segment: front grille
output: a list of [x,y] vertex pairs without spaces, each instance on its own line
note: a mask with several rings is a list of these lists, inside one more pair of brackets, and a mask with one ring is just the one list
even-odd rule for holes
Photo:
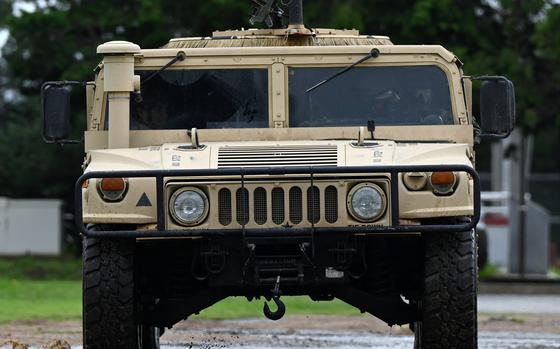
[[288,189],[270,186],[261,186],[257,184],[249,184],[242,188],[234,190],[226,188],[219,189],[217,197],[218,221],[223,226],[231,225],[233,216],[239,225],[280,225],[319,224],[336,224],[339,220],[339,205],[345,203],[345,198],[339,197],[339,190],[333,185],[318,185],[301,184],[293,185]]
[[219,148],[218,155],[218,168],[239,167],[244,167],[305,166],[323,167],[328,166],[337,166],[338,160],[338,150],[336,145],[322,144],[324,145],[305,145],[251,146],[224,146]]
[[235,205],[234,209],[230,189],[223,188],[218,191],[218,222],[225,227],[231,223],[234,210],[237,223],[242,225],[253,224],[263,225],[271,222],[277,225],[287,223],[291,225],[305,223],[318,224],[321,220],[321,214],[323,214],[323,222],[331,224],[338,222],[338,192],[335,186],[320,187],[316,186],[310,187],[306,185],[300,186],[294,185],[288,191],[288,197],[286,201],[284,188],[270,188],[258,186],[251,186],[237,189],[235,193]]

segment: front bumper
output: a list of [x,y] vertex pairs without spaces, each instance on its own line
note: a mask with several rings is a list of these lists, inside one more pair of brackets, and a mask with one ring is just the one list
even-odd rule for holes
[[[125,171],[94,171],[85,173],[77,180],[75,188],[75,216],[76,226],[83,235],[89,237],[118,237],[141,238],[156,237],[160,238],[171,237],[224,237],[229,236],[252,237],[277,237],[281,236],[300,237],[313,236],[314,234],[343,233],[354,234],[407,233],[468,231],[474,228],[480,219],[480,180],[478,174],[472,167],[465,165],[394,165],[388,166],[315,167],[281,167],[259,168],[237,168],[198,170],[167,170]],[[390,225],[383,226],[351,227],[317,227],[313,225],[303,228],[286,227],[264,228],[247,228],[243,226],[238,229],[200,229],[186,228],[178,230],[166,228],[165,186],[166,178],[176,177],[195,178],[202,178],[216,176],[238,176],[241,189],[245,186],[246,176],[261,175],[309,175],[309,186],[313,186],[315,175],[344,174],[344,173],[361,174],[359,175],[390,174],[390,190],[387,194],[390,198],[390,206],[391,210]],[[82,194],[82,184],[87,180],[95,178],[108,178],[111,177],[136,178],[154,178],[156,183],[156,198],[157,222],[155,230],[114,230],[90,229],[84,224]],[[439,224],[405,225],[400,223],[399,204],[399,173],[412,172],[435,172],[444,171],[464,172],[471,176],[473,184],[473,216],[453,224]]]

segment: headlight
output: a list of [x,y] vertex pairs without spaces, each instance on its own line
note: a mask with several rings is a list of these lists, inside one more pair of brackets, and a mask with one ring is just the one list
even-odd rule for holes
[[353,217],[360,221],[367,222],[371,222],[376,220],[384,214],[386,207],[386,197],[382,189],[378,185],[371,183],[362,183],[357,185],[349,192],[347,201],[348,209]]
[[208,213],[208,200],[204,192],[197,188],[192,187],[188,187],[175,191],[170,200],[170,211],[172,216],[176,222],[182,225],[191,226],[200,224],[206,217]]

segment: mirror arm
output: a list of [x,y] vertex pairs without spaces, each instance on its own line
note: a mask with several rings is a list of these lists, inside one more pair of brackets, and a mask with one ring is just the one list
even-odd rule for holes
[[479,137],[482,139],[497,140],[509,137],[513,130],[511,130],[506,133],[500,134],[482,133],[478,134],[478,138]]
[[462,78],[469,79],[472,81],[509,81],[506,77],[502,76],[497,76],[484,75],[480,76],[466,76]]

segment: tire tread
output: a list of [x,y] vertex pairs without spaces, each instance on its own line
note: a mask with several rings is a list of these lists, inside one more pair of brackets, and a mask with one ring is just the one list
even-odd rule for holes
[[426,234],[425,239],[425,259],[424,292],[422,299],[421,322],[421,347],[433,349],[473,349],[477,349],[476,278],[476,258],[475,237],[472,231],[447,234]]

